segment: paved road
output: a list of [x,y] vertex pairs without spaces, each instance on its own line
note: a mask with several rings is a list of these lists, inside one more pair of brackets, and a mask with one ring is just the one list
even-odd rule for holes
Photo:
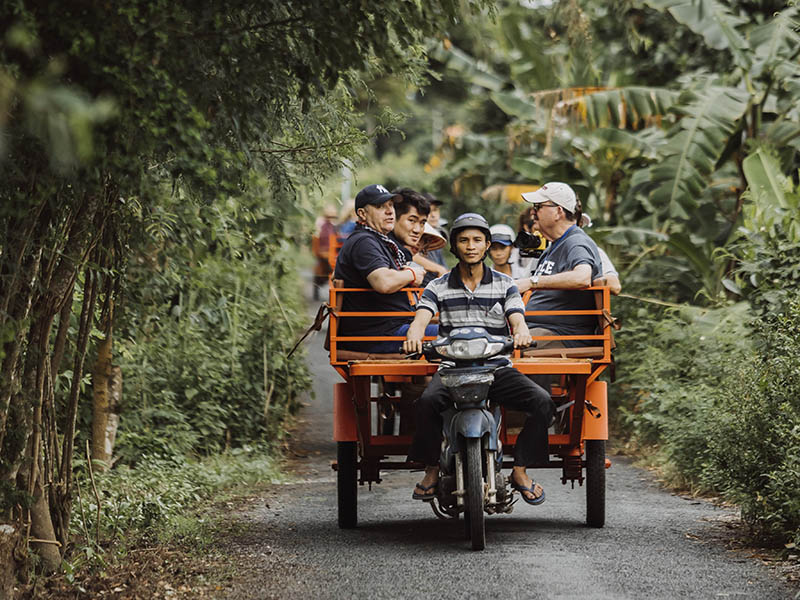
[[518,503],[512,514],[487,517],[487,550],[473,553],[463,538],[463,524],[437,520],[428,506],[409,498],[418,473],[389,472],[381,485],[359,489],[359,528],[351,531],[337,528],[335,480],[328,464],[335,457],[330,414],[332,384],[339,378],[328,366],[320,334],[307,345],[315,382],[315,399],[309,401],[294,448],[298,456],[292,461],[297,476],[291,483],[279,486],[237,517],[240,523],[228,543],[243,571],[225,593],[227,598],[430,598],[630,599],[721,598],[792,599],[797,594],[758,561],[727,549],[723,542],[725,523],[736,519],[732,512],[704,502],[673,495],[659,488],[648,473],[631,466],[627,459],[612,457],[613,466],[607,473],[607,521],[604,529],[589,529],[584,524],[585,497],[583,488],[562,486],[557,469],[534,472],[547,491],[547,501],[538,508]]

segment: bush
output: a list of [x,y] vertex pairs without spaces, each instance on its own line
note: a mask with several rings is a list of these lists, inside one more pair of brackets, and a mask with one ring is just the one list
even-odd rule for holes
[[[280,472],[266,448],[245,448],[196,461],[177,457],[167,458],[141,455],[138,468],[122,466],[102,474],[95,474],[100,501],[100,541],[104,547],[121,542],[123,546],[136,543],[144,538],[167,542],[174,536],[180,534],[181,522],[204,502],[217,496],[223,491],[245,485],[249,486],[280,478]],[[97,520],[97,501],[91,489],[85,461],[76,461],[76,475],[80,481],[81,497],[74,500],[72,527],[73,536],[91,546],[95,539]]]
[[720,392],[720,401],[714,414],[714,435],[709,441],[708,461],[700,476],[713,488],[721,490],[726,498],[740,505],[744,517],[756,526],[760,533],[782,541],[791,540],[800,545],[800,300],[789,301],[787,312],[759,323],[756,328],[759,344],[757,353],[726,380]]
[[673,483],[717,494],[741,507],[743,515],[758,534],[783,542],[800,542],[800,378],[800,301],[794,300],[785,314],[749,326],[746,316],[747,304],[711,310],[660,311],[660,318],[643,322],[651,325],[649,332],[635,326],[620,342],[621,366],[621,377],[614,388],[623,427],[636,444],[657,446],[657,457]]
[[307,320],[301,296],[299,252],[271,228],[289,228],[285,222],[265,222],[263,200],[256,197],[251,207],[241,203],[197,208],[175,201],[171,218],[181,225],[165,233],[166,239],[162,247],[148,249],[128,271],[125,319],[120,328],[118,351],[124,379],[124,392],[116,454],[124,464],[135,464],[143,454],[154,456],[182,456],[188,453],[212,454],[222,449],[273,440],[282,435],[282,421],[296,406],[294,398],[311,385],[302,350],[287,360],[286,355],[302,324]]

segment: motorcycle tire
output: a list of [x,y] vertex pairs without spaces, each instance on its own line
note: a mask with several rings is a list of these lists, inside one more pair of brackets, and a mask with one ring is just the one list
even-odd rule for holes
[[485,517],[483,501],[484,497],[481,444],[481,439],[470,438],[466,440],[466,454],[464,463],[466,487],[466,514],[468,518],[472,550],[483,550],[485,546]]
[[586,521],[588,526],[596,528],[604,527],[605,516],[606,477],[605,460],[605,440],[587,440],[585,444],[586,460],[586,498],[587,514]]
[[337,442],[337,497],[338,519],[339,528],[349,529],[357,527],[357,496],[358,474],[358,461],[357,442]]

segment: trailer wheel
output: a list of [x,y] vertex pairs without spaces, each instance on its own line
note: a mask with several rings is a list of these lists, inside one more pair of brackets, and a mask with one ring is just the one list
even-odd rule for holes
[[358,465],[357,442],[337,442],[337,459],[338,463],[337,478],[337,491],[338,523],[339,527],[345,529],[357,527],[357,501]]
[[586,491],[587,513],[586,521],[588,526],[599,528],[604,526],[605,515],[606,477],[605,470],[605,440],[587,440],[585,444],[586,458]]
[[465,470],[467,505],[467,512],[472,550],[483,550],[485,546],[485,518],[483,502],[483,484],[481,450],[481,439],[469,438],[466,442]]

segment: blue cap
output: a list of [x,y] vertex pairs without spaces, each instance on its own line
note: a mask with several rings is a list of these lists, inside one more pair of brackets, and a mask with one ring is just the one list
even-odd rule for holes
[[496,224],[491,227],[490,230],[491,243],[499,243],[503,245],[508,246],[512,244],[516,236],[513,230],[510,226],[503,224]]

